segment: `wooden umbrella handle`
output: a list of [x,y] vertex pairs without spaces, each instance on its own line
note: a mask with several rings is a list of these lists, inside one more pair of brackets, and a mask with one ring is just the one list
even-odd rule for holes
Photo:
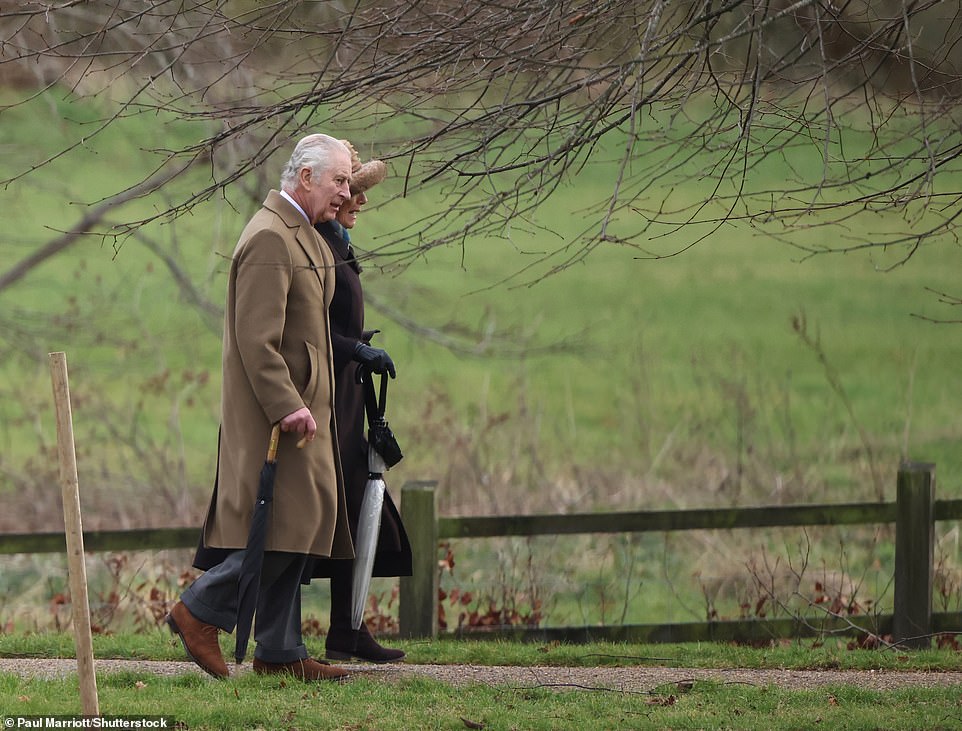
[[267,456],[267,461],[271,463],[276,462],[276,457],[280,433],[280,422],[274,424],[271,431]]

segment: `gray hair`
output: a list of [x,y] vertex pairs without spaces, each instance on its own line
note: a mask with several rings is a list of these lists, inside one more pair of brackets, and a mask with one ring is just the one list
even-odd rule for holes
[[331,163],[332,152],[339,151],[347,152],[347,148],[338,140],[326,134],[312,134],[301,139],[296,146],[280,177],[280,189],[289,193],[296,189],[298,175],[301,169],[309,168],[314,172],[326,169]]

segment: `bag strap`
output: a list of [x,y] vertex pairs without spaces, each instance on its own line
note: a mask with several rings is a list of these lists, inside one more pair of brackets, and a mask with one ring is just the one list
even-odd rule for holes
[[387,389],[388,381],[388,376],[386,373],[382,373],[380,377],[380,385],[379,408],[379,415],[383,420],[386,410]]
[[358,370],[358,375],[363,385],[366,411],[369,427],[382,420],[383,422],[386,404],[387,377],[383,374],[381,375],[380,392],[380,403],[378,403],[378,399],[375,394],[373,379],[374,374],[362,366]]

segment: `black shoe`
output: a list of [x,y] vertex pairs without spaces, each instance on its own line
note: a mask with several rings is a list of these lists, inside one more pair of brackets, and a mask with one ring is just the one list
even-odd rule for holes
[[370,633],[363,623],[360,630],[332,628],[328,633],[326,641],[326,658],[333,660],[349,660],[353,658],[377,664],[396,662],[405,657],[405,652],[401,650],[386,648],[380,645]]

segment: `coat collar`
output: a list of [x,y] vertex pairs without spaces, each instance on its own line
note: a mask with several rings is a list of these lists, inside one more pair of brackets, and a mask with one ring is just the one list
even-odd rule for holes
[[315,226],[315,230],[319,233],[328,244],[335,257],[336,262],[346,264],[352,268],[357,274],[361,273],[362,269],[357,259],[353,248],[341,233],[347,231],[334,221],[320,223]]
[[310,229],[310,224],[302,213],[283,196],[276,190],[270,190],[262,206],[278,215],[288,227],[295,228],[305,224]]
[[276,190],[271,190],[263,203],[264,208],[274,213],[291,229],[296,229],[295,238],[311,262],[312,267],[320,279],[322,270],[330,266],[330,253],[325,256],[326,247],[321,241],[321,237],[302,214],[283,196]]

